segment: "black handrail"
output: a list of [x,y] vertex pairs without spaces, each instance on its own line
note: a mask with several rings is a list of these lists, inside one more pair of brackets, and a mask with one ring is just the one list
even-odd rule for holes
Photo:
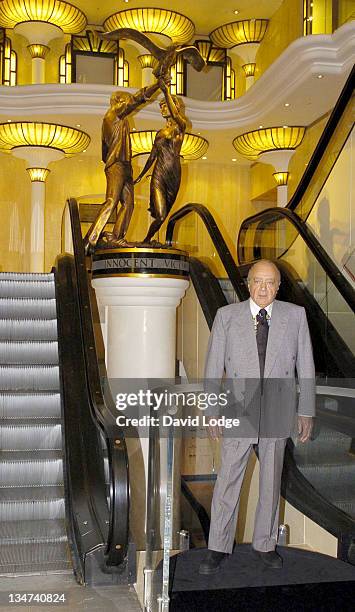
[[[303,175],[292,197],[287,206],[291,210],[295,210],[302,198],[318,166],[321,161],[332,136],[345,109],[353,93],[355,77],[355,67],[353,67],[334,108],[323,131],[315,149]],[[259,213],[261,216],[263,211]]]
[[[194,211],[204,222],[208,232],[226,270],[228,276],[240,300],[247,299],[249,295],[241,275],[211,213],[204,205],[189,203],[180,209],[170,217],[167,227],[166,234],[166,242],[172,245],[175,223]],[[355,292],[348,281],[344,278],[339,269],[333,262],[319,242],[307,224],[300,219],[297,214],[285,208],[272,208],[263,212],[265,219],[269,214],[271,218],[286,218],[292,223],[304,240],[314,256],[323,268],[330,279],[339,291],[350,307],[355,311]]]
[[59,360],[60,367],[61,407],[63,427],[64,480],[68,538],[76,577],[80,583],[90,582],[94,577],[88,566],[92,556],[96,559],[96,566],[99,573],[105,571],[105,564],[103,552],[107,538],[109,514],[107,500],[101,435],[88,410],[90,403],[86,382],[86,371],[80,315],[80,308],[77,295],[76,274],[72,255],[65,254],[57,257],[54,271],[56,292]]
[[78,207],[76,199],[69,199],[68,204],[70,214],[79,300],[82,332],[84,340],[84,349],[86,366],[87,382],[91,404],[92,417],[103,432],[107,445],[110,470],[110,518],[109,531],[106,552],[106,561],[108,566],[119,565],[124,561],[127,553],[129,534],[129,482],[127,449],[123,432],[116,424],[117,413],[114,402],[107,385],[102,389],[97,358],[88,280]]
[[[312,253],[337,289],[353,311],[355,311],[355,291],[343,275],[340,270],[329,256],[318,240],[309,226],[294,212],[286,208],[281,208],[275,207],[263,211],[263,215],[262,222],[275,221],[282,218],[286,219],[297,229]],[[241,249],[244,247],[239,247],[240,240],[240,236],[244,226],[244,221],[238,235],[238,257],[240,262],[244,264],[244,259]],[[253,217],[249,217],[247,221],[258,218],[260,219],[260,214]],[[279,259],[288,249],[278,255]]]
[[212,214],[204,205],[195,203],[189,203],[180,209],[170,217],[166,231],[166,243],[172,246],[173,238],[173,234],[176,222],[192,212],[198,214],[203,221],[218,253],[229,278],[240,300],[247,299],[249,295],[245,285],[245,283],[236,266],[232,255],[222,235]]

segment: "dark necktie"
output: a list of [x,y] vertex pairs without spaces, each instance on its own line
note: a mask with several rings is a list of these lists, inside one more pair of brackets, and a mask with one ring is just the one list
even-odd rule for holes
[[256,336],[258,352],[260,368],[260,377],[262,381],[264,374],[266,352],[268,337],[269,327],[267,319],[267,311],[264,309],[260,309],[259,313],[256,315],[257,325]]

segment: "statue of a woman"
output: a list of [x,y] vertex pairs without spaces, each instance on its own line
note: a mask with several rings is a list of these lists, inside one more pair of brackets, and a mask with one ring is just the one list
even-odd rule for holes
[[172,96],[168,86],[163,79],[159,79],[159,85],[164,94],[164,98],[160,103],[161,112],[166,121],[165,127],[158,131],[149,157],[141,173],[134,182],[139,182],[153,164],[155,162],[150,184],[150,204],[148,209],[154,219],[143,242],[149,242],[164,222],[176,199],[181,180],[181,171],[180,152],[186,128],[186,120],[181,102],[176,96]]

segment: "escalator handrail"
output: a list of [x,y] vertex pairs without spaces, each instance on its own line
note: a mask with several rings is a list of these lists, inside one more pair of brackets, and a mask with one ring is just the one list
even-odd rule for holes
[[71,197],[68,202],[71,224],[78,292],[86,369],[88,393],[91,404],[91,413],[95,422],[103,431],[108,448],[110,475],[110,520],[106,556],[107,565],[120,565],[124,560],[128,549],[129,531],[129,482],[127,450],[123,430],[116,425],[117,413],[113,399],[107,388],[103,391],[101,384],[96,352],[88,281],[83,243],[82,239],[78,205],[75,199]]
[[86,381],[86,373],[79,307],[76,285],[76,276],[73,256],[66,254],[57,256],[54,270],[56,291],[59,365],[60,377],[63,451],[65,459],[63,466],[68,539],[75,573],[79,582],[84,583],[86,579],[86,560],[90,554],[103,545],[107,540],[108,510],[101,436],[87,408],[90,403]]
[[[355,292],[351,285],[344,277],[339,269],[328,255],[306,223],[295,213],[285,208],[280,208],[274,207],[263,212],[264,219],[270,216],[270,219],[285,218],[292,223],[302,237],[314,256],[343,297],[353,311],[355,311]],[[172,245],[175,223],[187,215],[194,212],[199,215],[204,222],[207,230],[225,268],[239,299],[247,299],[249,295],[243,280],[243,288],[240,283],[236,283],[235,279],[242,278],[235,263],[226,243],[223,238],[210,211],[203,204],[188,203],[171,216],[168,223],[166,233],[166,241]],[[231,272],[233,275],[233,280],[230,276]]]
[[[298,231],[316,259],[352,310],[355,311],[355,292],[351,285],[343,275],[338,267],[329,256],[318,240],[308,224],[301,219],[295,212],[285,208],[274,207],[263,211],[263,222],[268,220],[275,221],[282,218],[287,219]],[[239,244],[240,235],[243,230],[244,221],[239,232],[237,243]],[[254,220],[260,218],[260,214],[254,216]]]
[[188,203],[172,215],[168,222],[166,230],[166,243],[170,245],[172,244],[174,230],[176,222],[192,212],[198,214],[202,220],[208,232],[217,251],[229,278],[238,297],[241,301],[247,299],[249,295],[243,279],[239,272],[232,255],[221,233],[213,216],[205,205],[196,203]]
[[312,179],[315,172],[324,154],[334,132],[347,105],[353,93],[354,87],[355,71],[355,67],[353,67],[342,90],[324,129],[304,173],[298,185],[287,206],[291,210],[295,211]]

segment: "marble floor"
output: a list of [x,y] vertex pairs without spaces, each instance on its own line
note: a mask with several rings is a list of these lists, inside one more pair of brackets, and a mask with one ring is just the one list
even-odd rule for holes
[[[24,609],[30,612],[51,611],[56,609],[62,612],[95,612],[112,612],[116,611],[127,612],[142,612],[133,586],[111,586],[99,587],[79,586],[72,573],[59,573],[57,574],[44,574],[9,577],[0,576],[0,612],[7,612]],[[22,594],[29,593],[51,593],[64,594],[65,603],[38,603],[34,605],[28,602],[16,603],[10,603],[16,593]]]

